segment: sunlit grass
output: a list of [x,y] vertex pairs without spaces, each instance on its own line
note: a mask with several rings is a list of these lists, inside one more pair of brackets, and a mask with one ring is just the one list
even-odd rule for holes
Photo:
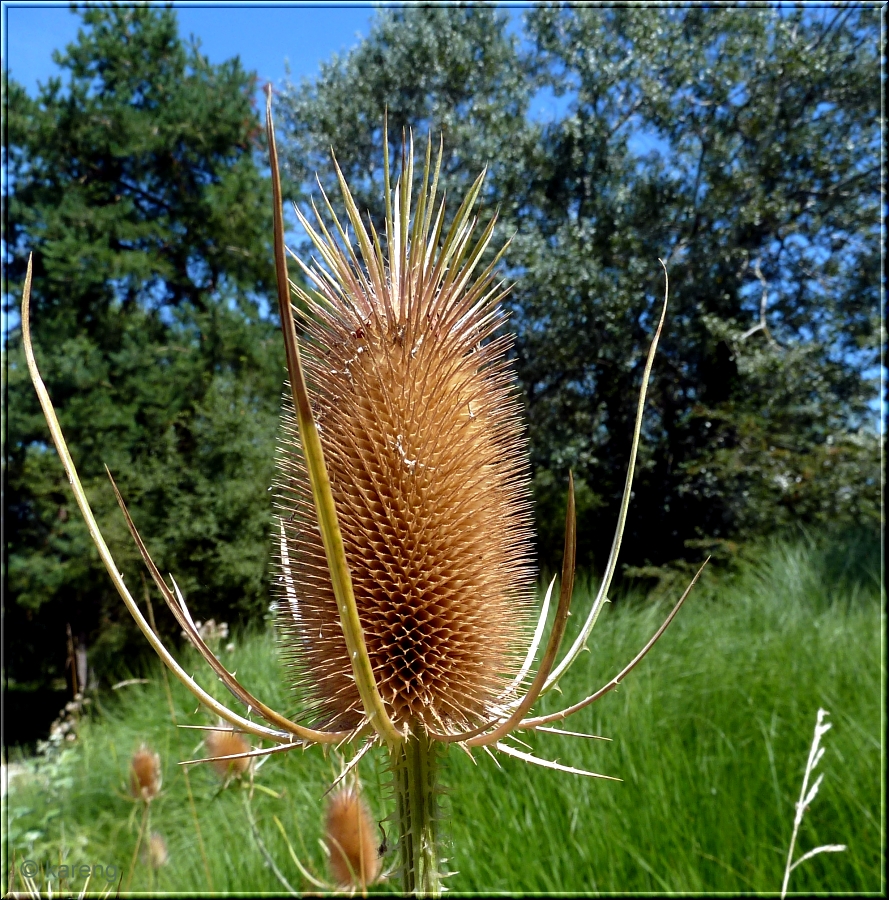
[[[501,771],[487,755],[476,753],[476,766],[461,752],[450,753],[444,779],[453,875],[446,883],[452,891],[778,891],[817,707],[829,709],[834,726],[820,770],[826,775],[817,802],[807,813],[798,838],[801,847],[844,842],[849,851],[816,857],[793,873],[793,891],[881,891],[881,732],[881,606],[878,580],[859,565],[843,568],[857,547],[828,555],[809,543],[774,546],[735,576],[719,575],[702,584],[655,650],[618,690],[564,724],[567,728],[612,737],[611,743],[539,734],[525,737],[538,755],[623,778],[623,783],[593,781],[542,770],[500,756]],[[164,792],[151,806],[151,828],[164,834],[171,859],[153,875],[140,859],[133,877],[132,890],[206,891],[208,887],[178,760],[203,756],[200,732],[172,728],[160,667],[150,669],[151,683],[105,694],[60,763],[18,783],[7,803],[9,831],[4,835],[19,860],[118,865],[126,876],[139,828],[139,808],[126,794],[127,767],[133,750],[144,740],[162,755]],[[256,773],[257,788],[252,801],[264,842],[293,885],[305,888],[272,818],[281,819],[295,849],[317,873],[327,875],[320,839],[324,805],[322,797],[337,767],[317,750],[274,755]],[[220,792],[221,782],[211,768],[192,768],[191,781],[216,891],[282,891],[253,844],[237,784]],[[565,696],[577,699],[613,676],[658,626],[666,610],[633,596],[605,610],[590,643],[592,650],[561,683]],[[278,673],[274,637],[259,633],[246,636],[224,660],[253,692],[281,709],[291,704]],[[372,814],[381,820],[388,812],[383,760],[367,757],[360,766]],[[207,723],[184,688],[172,685],[178,722]],[[581,620],[589,598],[579,594],[573,622]],[[556,708],[560,697],[550,694],[544,707]]]
[[[849,853],[815,859],[794,873],[794,891],[875,891],[881,889],[881,616],[877,586],[836,585],[821,556],[806,546],[778,547],[734,580],[713,579],[693,598],[649,658],[618,691],[572,720],[570,728],[613,737],[611,744],[540,735],[528,739],[539,754],[624,778],[623,784],[570,781],[505,761],[502,778],[473,776],[467,761],[454,756],[452,801],[463,888],[476,889],[643,891],[777,891],[780,886],[796,801],[818,706],[830,709],[835,726],[823,763],[825,776],[818,803],[807,814],[800,842],[806,846],[834,842],[849,844]],[[664,610],[630,604],[611,610],[597,628],[588,667],[578,666],[563,683],[565,694],[576,697],[612,676],[657,625]],[[486,832],[474,826],[473,819],[499,824]]]

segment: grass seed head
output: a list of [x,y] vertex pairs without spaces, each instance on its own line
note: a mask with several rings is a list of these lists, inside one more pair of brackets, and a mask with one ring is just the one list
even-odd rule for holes
[[[231,756],[250,752],[251,746],[247,740],[239,733],[228,730],[208,731],[205,741],[206,748],[210,756],[217,757]],[[214,759],[211,764],[221,779],[231,776],[239,777],[247,771],[251,762],[251,757],[241,757],[233,759]]]
[[130,792],[133,797],[148,802],[152,801],[160,793],[162,782],[161,762],[158,754],[150,749],[147,745],[142,744],[132,756],[130,764]]
[[[485,721],[520,664],[527,641],[534,582],[527,446],[513,377],[506,356],[512,340],[495,334],[505,320],[497,303],[503,292],[491,268],[476,276],[469,206],[457,233],[438,247],[439,229],[431,227],[435,193],[423,190],[413,226],[397,211],[405,190],[395,186],[394,232],[388,236],[389,259],[366,243],[363,256],[330,237],[320,238],[329,272],[315,271],[316,295],[299,294],[307,311],[303,357],[367,649],[380,693],[392,721],[401,729],[460,730]],[[352,728],[364,717],[330,580],[292,406],[286,398],[276,493],[285,542],[281,544],[279,623],[297,680],[304,685],[319,724],[335,729]],[[488,230],[477,245],[488,244]]]
[[328,804],[325,841],[330,853],[330,866],[332,876],[338,885],[363,888],[375,882],[380,874],[381,860],[378,854],[377,836],[372,818],[356,787],[346,787],[331,795]]

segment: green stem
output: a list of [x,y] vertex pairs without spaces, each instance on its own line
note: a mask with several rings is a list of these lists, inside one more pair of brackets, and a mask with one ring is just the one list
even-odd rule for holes
[[399,828],[399,844],[403,894],[415,896],[438,897],[441,892],[440,860],[437,827],[437,745],[419,730],[391,750],[397,821]]
[[140,848],[141,848],[147,825],[149,820],[150,806],[150,801],[142,800],[143,811],[140,828],[132,858],[126,883],[124,889],[124,893],[128,893],[131,885]]

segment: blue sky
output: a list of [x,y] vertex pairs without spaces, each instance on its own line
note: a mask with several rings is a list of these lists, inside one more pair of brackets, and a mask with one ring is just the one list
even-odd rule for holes
[[[261,84],[269,80],[278,86],[285,76],[285,59],[289,61],[294,80],[316,74],[320,62],[334,54],[347,51],[368,33],[375,10],[371,5],[337,5],[212,3],[174,3],[182,37],[193,34],[201,40],[203,51],[214,64],[239,55],[246,69],[258,72]],[[75,39],[81,16],[71,13],[68,4],[4,4],[4,59],[14,79],[25,86],[29,93],[36,94],[37,84],[60,71],[51,60],[53,50],[62,48]]]
[[[346,53],[368,34],[379,4],[362,3],[344,4],[266,3],[262,4],[177,2],[172,5],[177,13],[181,35],[185,38],[192,35],[200,39],[203,51],[214,64],[239,55],[245,68],[258,74],[260,86],[270,81],[277,87],[285,80],[288,64],[293,82],[317,75],[320,63],[337,54]],[[61,71],[52,61],[52,53],[75,40],[80,23],[80,16],[71,12],[68,3],[25,3],[3,2],[3,59],[14,79],[23,85],[32,96],[36,96],[38,84]],[[567,100],[545,91],[532,101],[531,115],[545,119],[553,119],[566,108]],[[521,13],[531,3],[511,2],[498,5],[511,11],[511,30],[521,30]]]
[[[215,64],[239,55],[245,69],[257,72],[260,87],[270,80],[278,88],[288,75],[293,82],[317,75],[320,64],[335,55],[347,53],[369,34],[379,3],[263,3],[259,4],[174,2],[181,36],[185,39],[192,35],[200,40],[202,52]],[[52,60],[53,50],[62,50],[75,39],[82,22],[80,14],[72,13],[68,2],[9,2],[3,1],[3,61],[12,77],[35,97],[39,86],[62,71]],[[563,102],[552,97],[541,97],[534,105],[535,114],[552,117]],[[504,3],[512,12],[511,28],[519,30],[521,10],[531,4]],[[303,235],[295,222],[291,222],[290,239],[298,244]]]
[[[316,75],[320,63],[335,54],[347,52],[369,33],[375,10],[370,4],[337,5],[213,3],[174,3],[181,35],[186,38],[191,34],[200,39],[203,53],[215,64],[239,55],[245,68],[257,72],[260,86],[270,80],[278,87],[285,78],[289,62],[292,81]],[[69,3],[9,3],[3,2],[3,60],[12,78],[21,83],[31,96],[36,96],[39,85],[61,71],[52,60],[53,50],[62,49],[75,40],[82,21],[80,15],[71,12]],[[4,315],[3,334],[18,321],[16,315],[9,323]]]
[[[318,73],[319,65],[336,54],[345,54],[368,35],[379,4],[221,3],[174,2],[180,33],[185,40],[192,35],[200,40],[202,51],[215,64],[239,55],[245,68],[258,74],[260,87],[269,81],[279,88],[290,70],[290,80],[298,83],[304,77],[312,78]],[[52,60],[53,50],[64,48],[75,40],[81,23],[81,16],[71,12],[68,3],[26,3],[4,2],[4,60],[13,78],[25,87],[29,94],[36,96],[39,85],[61,71]],[[553,118],[568,102],[545,91],[532,104],[532,115]],[[500,5],[511,9],[513,20],[510,28],[521,29],[521,10],[531,4],[509,3]],[[302,230],[291,221],[291,239],[302,239]]]

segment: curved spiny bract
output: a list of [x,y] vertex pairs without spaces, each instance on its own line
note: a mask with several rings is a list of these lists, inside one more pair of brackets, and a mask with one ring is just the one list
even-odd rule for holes
[[[408,221],[403,217],[401,240],[387,236],[394,257],[386,261],[366,240],[360,262],[351,247],[335,242],[319,220],[318,247],[328,271],[306,267],[318,289],[314,297],[299,291],[305,308],[304,362],[364,636],[378,689],[391,719],[404,734],[418,726],[434,731],[460,731],[489,719],[505,687],[519,670],[529,637],[535,574],[531,561],[530,493],[526,443],[506,352],[510,339],[493,335],[504,319],[496,304],[501,294],[490,267],[473,281],[470,276],[484,245],[468,253],[468,222],[442,250],[428,247],[428,224],[412,226],[422,248],[404,239]],[[336,729],[357,727],[364,715],[348,657],[319,532],[292,406],[286,400],[278,459],[277,501],[282,531],[279,558],[279,624],[289,658],[319,724]],[[403,186],[395,185],[396,211]],[[440,260],[453,252],[450,268]]]

